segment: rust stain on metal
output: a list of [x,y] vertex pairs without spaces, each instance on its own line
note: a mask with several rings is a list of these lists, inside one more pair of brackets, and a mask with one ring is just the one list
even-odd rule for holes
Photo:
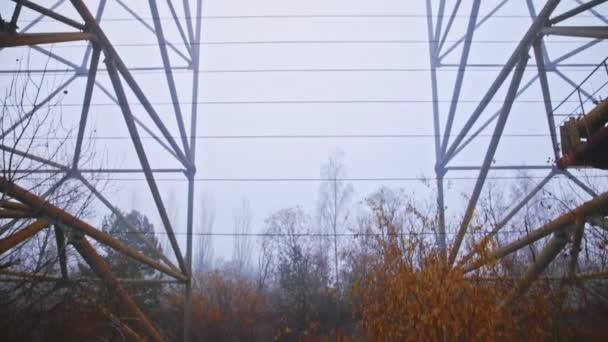
[[53,222],[58,222],[66,226],[72,227],[80,231],[96,240],[124,253],[137,260],[149,266],[175,278],[184,281],[189,278],[185,275],[178,272],[145,255],[139,251],[118,240],[115,239],[110,235],[101,231],[34,194],[20,187],[14,183],[0,176],[0,192],[1,192],[26,204],[42,217],[47,220]]
[[88,32],[59,32],[55,33],[42,33],[20,34],[14,34],[6,33],[0,34],[0,48],[10,47],[25,46],[44,44],[59,43],[77,41],[87,41],[93,39],[93,35]]
[[0,255],[4,254],[8,250],[16,246],[20,243],[35,235],[37,233],[48,226],[48,222],[44,220],[37,220],[37,221],[24,228],[19,230],[11,235],[0,240]]

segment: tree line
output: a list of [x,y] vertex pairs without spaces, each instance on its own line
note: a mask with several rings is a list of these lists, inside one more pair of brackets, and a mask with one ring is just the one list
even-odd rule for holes
[[[434,240],[438,226],[435,203],[397,188],[380,187],[356,203],[352,186],[343,182],[345,171],[339,157],[333,157],[321,167],[322,178],[316,207],[311,212],[300,206],[279,209],[266,218],[259,237],[252,237],[252,211],[246,200],[234,209],[234,241],[232,262],[214,263],[211,234],[201,234],[193,276],[193,311],[191,333],[195,341],[280,340],[292,341],[357,340],[416,341],[421,340],[561,340],[601,338],[606,332],[605,322],[608,317],[608,292],[602,280],[583,284],[568,280],[572,247],[566,248],[530,291],[513,305],[503,307],[500,303],[530,262],[534,261],[544,241],[540,241],[470,274],[448,267]],[[120,321],[128,321],[128,317],[121,317],[116,300],[74,255],[69,282],[32,281],[20,283],[8,282],[0,284],[3,323],[6,340],[128,340],[128,330]],[[140,307],[153,319],[169,340],[178,340],[182,325],[182,287],[165,283],[160,274],[107,247],[100,246],[106,259]],[[484,247],[492,249],[556,216],[576,200],[547,192],[539,195],[499,234]],[[466,241],[468,251],[477,246],[480,238],[496,224],[511,198],[517,198],[531,186],[531,180],[525,179],[509,187],[503,184],[488,187]],[[152,257],[157,257],[153,249],[163,249],[151,222],[143,213],[131,211],[123,214],[129,224],[114,213],[103,218],[101,229]],[[590,232],[585,238],[576,267],[579,272],[605,269],[607,233],[599,228],[587,227]],[[54,240],[39,238],[31,241],[29,247],[12,254],[10,258],[41,264],[56,258]],[[199,232],[213,232],[214,209],[207,196]],[[130,225],[137,225],[154,245],[145,244],[130,230]],[[37,268],[49,273],[61,271],[50,265]],[[146,283],[128,282],[141,278],[151,279]]]

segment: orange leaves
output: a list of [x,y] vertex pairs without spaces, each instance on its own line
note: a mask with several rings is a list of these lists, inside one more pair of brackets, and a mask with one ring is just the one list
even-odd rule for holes
[[538,307],[548,307],[548,297],[537,291],[518,306],[517,310],[499,310],[497,304],[507,291],[508,284],[502,281],[489,282],[482,284],[467,279],[459,270],[447,269],[445,264],[437,253],[429,252],[425,254],[408,244],[401,247],[395,242],[383,240],[378,243],[369,272],[359,279],[352,290],[351,295],[357,304],[355,309],[361,317],[360,323],[368,338],[372,340],[395,341],[437,341],[452,340],[472,341],[526,339],[536,340],[546,338],[550,327],[549,310],[539,310]]
[[264,296],[258,292],[250,281],[239,277],[232,277],[219,271],[213,271],[200,276],[193,290],[192,302],[193,309],[192,318],[194,334],[197,338],[214,340],[221,337],[230,336],[238,337],[238,339],[248,339],[255,335],[258,330],[262,328],[266,313],[266,305]]

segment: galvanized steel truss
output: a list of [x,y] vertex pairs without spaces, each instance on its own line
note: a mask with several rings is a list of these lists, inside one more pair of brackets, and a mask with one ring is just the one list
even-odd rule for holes
[[[186,54],[165,36],[156,0],[149,0],[149,9],[154,23],[150,25],[124,3],[120,2],[139,24],[155,34],[163,66],[154,69],[164,72],[179,135],[176,141],[156,108],[152,105],[99,23],[107,1],[101,0],[94,16],[83,0],[70,0],[81,18],[75,20],[56,12],[56,8],[68,0],[60,0],[49,7],[25,0],[14,0],[15,6],[5,33],[0,33],[0,48],[29,45],[71,67],[75,74],[39,103],[38,108],[48,102],[77,78],[86,77],[86,85],[72,165],[66,165],[3,145],[2,149],[43,164],[49,168],[25,171],[64,174],[66,179],[78,180],[97,198],[115,214],[120,214],[117,208],[83,175],[87,173],[135,173],[144,175],[177,261],[174,266],[166,255],[159,257],[164,263],[157,263],[64,212],[6,179],[0,180],[2,193],[19,202],[5,201],[2,205],[3,216],[18,219],[35,218],[32,224],[0,242],[0,251],[4,251],[52,224],[59,227],[56,231],[58,243],[72,242],[83,257],[128,303],[128,294],[121,292],[121,282],[146,280],[123,280],[115,278],[87,241],[87,236],[117,249],[173,278],[185,286],[184,340],[188,340],[190,316],[190,274],[192,259],[192,238],[197,115],[198,111],[199,66],[202,22],[202,0],[183,2],[182,7],[185,17],[178,17],[173,2],[166,1]],[[566,26],[563,22],[582,13],[592,13],[606,24],[608,20],[593,10],[606,0],[578,1],[581,5],[556,16],[559,0],[547,0],[538,13],[531,0],[526,2],[533,21],[485,94],[457,134],[453,134],[455,117],[470,56],[476,30],[506,4],[508,0],[500,1],[496,7],[480,18],[481,0],[465,2],[457,0],[449,7],[446,0],[427,0],[427,9],[431,83],[433,100],[437,187],[437,202],[440,226],[437,243],[452,265],[459,257],[462,240],[468,229],[488,174],[491,170],[548,170],[546,177],[507,212],[486,238],[496,235],[555,175],[565,175],[594,199],[528,235],[494,252],[498,257],[555,232],[560,232],[547,245],[542,258],[530,268],[511,297],[523,292],[564,245],[564,234],[578,236],[582,222],[593,221],[595,225],[605,216],[606,196],[597,194],[560,164],[560,145],[554,114],[555,107],[547,77],[547,72],[554,72],[573,84],[559,69],[561,63],[608,37],[607,26]],[[515,165],[497,166],[492,163],[514,100],[536,81],[540,83],[554,158],[553,165]],[[98,88],[114,98],[122,113],[141,166],[137,169],[84,169],[79,167],[93,91]],[[445,230],[444,180],[447,172],[478,171],[478,176],[453,245],[449,248]],[[187,198],[187,228],[185,254],[181,249],[155,179],[157,173],[173,173],[185,176],[188,185]],[[472,166],[451,165],[452,160],[484,130],[495,122],[494,130],[481,164]],[[176,68],[172,60],[172,54],[189,63],[185,69],[192,74],[190,128],[186,127],[185,117],[173,72]],[[181,164],[181,168],[165,169],[152,169],[146,153],[146,147],[139,135],[141,128]],[[547,56],[544,39],[545,35],[559,35],[592,39],[588,43],[552,60]],[[86,40],[85,58],[79,64],[67,61],[36,45]],[[445,112],[439,106],[440,92],[437,75],[442,69],[455,67],[457,71],[449,107]],[[133,93],[162,136],[157,135],[133,114],[125,92],[126,87]],[[45,17],[73,28],[73,32],[27,33]],[[510,76],[510,80],[503,106],[484,121],[480,119],[487,110],[488,104]],[[458,13],[466,13],[468,19],[465,34],[453,44],[446,40]],[[112,93],[96,81],[101,55],[105,58],[106,70],[113,86]],[[18,26],[22,7],[38,12],[39,17],[21,29],[10,32]],[[482,266],[484,261],[465,254],[457,263],[470,271]],[[536,74],[532,80],[522,84],[530,52],[536,64]],[[26,276],[48,281],[67,278],[62,266],[62,276],[30,274]],[[443,62],[446,56],[460,49],[460,62],[453,66]],[[160,338],[153,327],[145,324],[140,327],[152,339]],[[2,139],[20,123],[0,133]],[[22,119],[37,114],[35,108]],[[130,308],[134,315],[139,315],[136,308]],[[578,65],[589,68],[597,65]]]
[[[450,265],[455,263],[469,272],[479,268],[492,258],[500,258],[554,232],[554,237],[548,242],[539,259],[529,268],[508,300],[513,300],[524,292],[563,248],[571,234],[575,235],[573,240],[580,242],[582,231],[585,223],[606,216],[606,194],[598,195],[581,180],[568,171],[560,150],[559,136],[555,121],[555,110],[561,105],[551,95],[551,87],[546,74],[553,71],[574,88],[570,96],[583,93],[586,98],[591,97],[585,90],[560,71],[560,67],[570,58],[590,48],[608,37],[608,19],[595,10],[606,0],[577,1],[578,5],[562,13],[556,13],[560,0],[546,0],[539,12],[532,1],[528,0],[526,4],[532,22],[504,64],[474,64],[476,68],[501,68],[474,110],[468,115],[460,130],[456,132],[453,126],[466,72],[473,64],[469,62],[476,31],[506,5],[509,0],[499,1],[485,16],[480,17],[481,0],[466,2],[458,0],[448,6],[445,0],[433,1],[427,0],[428,29],[435,140],[437,201],[439,228],[437,243]],[[564,175],[594,199],[587,202],[542,227],[493,252],[490,258],[473,260],[475,252],[464,255],[461,251],[462,242],[469,229],[489,172],[498,170],[546,170],[547,174],[531,191],[509,209],[504,216],[481,241],[481,246],[497,234],[555,176]],[[514,101],[536,82],[540,86],[553,154],[551,165],[494,165],[494,158]],[[445,201],[445,174],[460,171],[478,171],[478,175],[461,222],[450,247],[446,234]],[[466,166],[453,165],[453,159],[485,130],[493,128],[491,138],[480,165]],[[586,43],[554,59],[548,57],[545,38],[549,35],[555,35],[588,39]],[[442,94],[439,89],[438,74],[443,70],[457,68],[448,110],[442,110],[439,105]],[[456,16],[462,12],[468,21],[464,35],[449,47],[446,42]],[[602,24],[595,26],[570,26],[567,21],[581,14],[592,16]],[[498,111],[489,115],[487,107],[502,86],[506,86],[506,94]],[[580,63],[574,66],[584,69],[604,72],[605,60],[594,64]],[[521,82],[530,58],[536,65],[534,76],[526,83]],[[451,64],[444,62],[447,55],[459,52],[459,64]]]
[[[50,93],[32,109],[11,126],[4,129],[0,134],[1,141],[78,78],[87,78],[76,142],[71,165],[60,164],[43,156],[39,156],[2,144],[1,149],[39,163],[46,167],[15,172],[64,175],[60,183],[70,180],[80,181],[87,190],[135,232],[141,230],[125,219],[115,205],[107,198],[84,176],[88,173],[143,174],[170,243],[177,266],[150,242],[145,240],[158,254],[158,262],[73,216],[5,178],[0,179],[0,188],[4,198],[1,211],[4,218],[12,218],[14,223],[18,220],[34,220],[32,224],[3,239],[0,243],[2,253],[44,229],[54,226],[58,245],[70,242],[83,258],[106,284],[115,291],[130,314],[138,318],[137,331],[129,330],[132,337],[142,331],[148,339],[162,340],[162,337],[121,286],[122,282],[159,282],[154,279],[118,279],[88,241],[90,238],[126,254],[138,261],[163,273],[172,279],[160,281],[182,284],[184,288],[184,340],[189,340],[192,245],[196,135],[198,109],[200,42],[202,27],[202,0],[184,1],[181,5],[182,16],[178,16],[175,4],[167,0],[171,22],[178,30],[179,42],[167,40],[156,0],[147,1],[154,26],[150,25],[125,3],[119,1],[120,5],[133,16],[132,20],[147,29],[156,37],[163,66],[150,68],[164,72],[173,107],[174,123],[178,128],[178,141],[168,128],[167,115],[163,118],[142,89],[100,25],[101,19],[106,7],[106,0],[100,0],[94,14],[83,0],[60,0],[50,6],[24,0],[15,0],[13,12],[0,31],[0,49],[28,46],[66,65],[74,75]],[[91,170],[80,167],[84,138],[89,127],[88,120],[94,90],[100,90],[114,100],[121,110],[141,168],[119,169],[104,168]],[[187,183],[186,244],[184,249],[179,243],[155,178],[158,173],[170,173],[185,177]],[[142,129],[180,163],[181,167],[169,169],[153,169],[150,164],[145,143],[139,135]],[[58,44],[76,41],[86,42],[83,61],[72,62],[39,45],[53,43]],[[184,102],[184,95],[178,93],[174,76],[176,58],[187,61],[188,66],[178,68],[192,74],[191,98]],[[41,278],[34,274],[22,274],[17,271],[5,269],[5,274],[32,279],[71,281],[67,273],[65,256],[60,256],[62,276],[45,275]],[[148,127],[131,111],[132,101],[127,99],[126,89],[133,94],[153,123],[153,128]],[[29,33],[46,19],[63,25],[71,32],[45,32]],[[73,19],[55,10],[70,3],[78,14],[79,19]],[[24,8],[38,13],[38,17],[21,26],[20,15]],[[107,71],[114,91],[107,90],[95,77]],[[191,103],[191,112],[186,114],[182,108],[183,103]],[[106,66],[105,71],[98,67],[102,55]],[[190,127],[186,127],[185,115],[190,117]],[[175,47],[182,44],[187,52]]]

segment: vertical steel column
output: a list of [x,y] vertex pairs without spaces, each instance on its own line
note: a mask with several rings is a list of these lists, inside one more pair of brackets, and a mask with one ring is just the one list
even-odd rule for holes
[[582,218],[578,218],[576,222],[576,228],[574,232],[572,246],[571,254],[571,258],[569,266],[569,278],[572,279],[575,277],[578,266],[578,259],[581,249],[581,244],[584,232],[586,222]]
[[190,42],[192,61],[192,73],[193,77],[192,90],[192,101],[191,116],[189,160],[192,167],[188,169],[187,174],[188,181],[187,234],[186,259],[187,271],[189,276],[184,290],[184,322],[183,341],[188,342],[191,340],[191,327],[192,305],[191,299],[192,283],[192,261],[193,259],[192,246],[194,199],[196,167],[196,139],[198,112],[198,104],[200,57],[200,47],[202,24],[202,0],[198,0],[197,5],[196,24],[194,41]]
[[65,249],[66,247],[65,236],[61,228],[54,224],[54,230],[56,241],[56,246],[59,257],[60,267],[62,276],[64,279],[68,279],[67,256]]
[[429,41],[430,76],[431,80],[433,120],[434,124],[434,134],[435,156],[436,164],[435,168],[437,192],[438,228],[438,233],[436,237],[436,243],[441,253],[445,256],[447,248],[446,245],[445,222],[444,187],[443,177],[446,171],[444,167],[439,164],[442,158],[441,149],[441,134],[438,101],[437,77],[436,73],[437,61],[437,44],[433,30],[433,21],[431,0],[427,0],[426,4],[427,14],[427,33]]
[[191,338],[191,326],[192,304],[191,299],[192,293],[192,238],[193,218],[194,196],[194,172],[188,172],[187,176],[188,178],[187,211],[187,238],[186,259],[188,278],[185,284],[184,293],[184,299],[183,316],[184,321],[183,342],[189,342]]

